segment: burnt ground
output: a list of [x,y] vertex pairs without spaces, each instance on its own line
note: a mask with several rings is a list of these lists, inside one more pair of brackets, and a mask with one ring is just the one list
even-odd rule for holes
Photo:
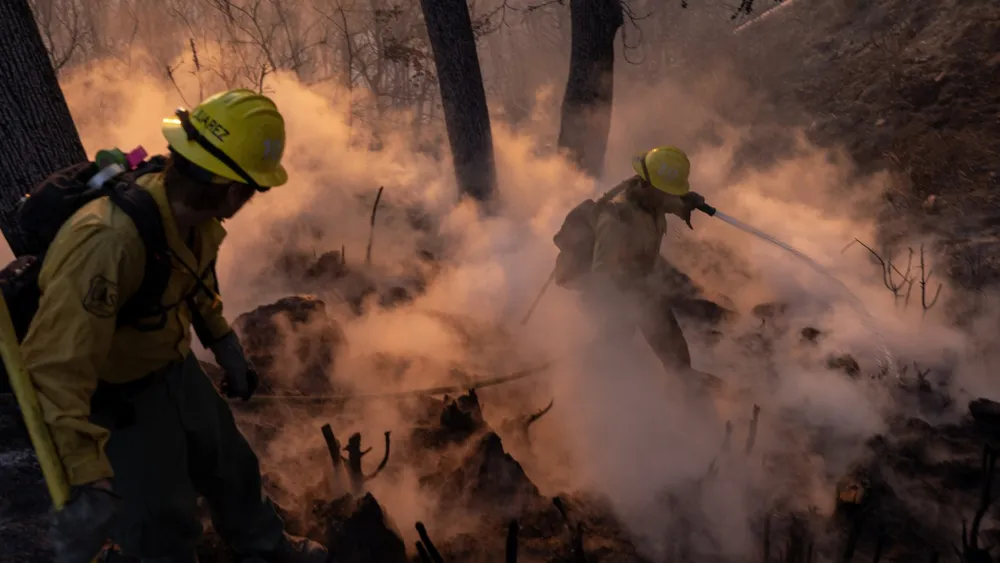
[[[918,233],[932,233],[943,239],[938,252],[951,258],[950,276],[969,290],[981,289],[997,280],[996,254],[1000,219],[996,197],[1000,162],[1000,4],[983,0],[946,0],[916,3],[902,0],[797,0],[796,4],[735,36],[732,43],[746,60],[739,70],[791,124],[806,125],[814,142],[846,145],[862,170],[887,167],[897,178],[886,194],[882,227],[886,241],[904,240]],[[326,435],[338,456],[311,455],[309,463],[330,464],[339,480],[316,483],[303,506],[282,506],[292,530],[327,542],[341,561],[416,561],[432,542],[447,561],[499,561],[515,536],[521,561],[645,561],[604,500],[570,491],[556,499],[541,493],[504,445],[528,435],[522,419],[495,430],[482,418],[478,396],[412,400],[410,427],[393,429],[390,458],[379,480],[399,471],[399,455],[419,471],[421,488],[452,501],[424,519],[427,534],[420,547],[402,542],[389,515],[360,479],[352,486],[348,436]],[[963,522],[980,529],[978,545],[987,547],[1000,541],[995,511],[980,500],[993,472],[992,448],[1000,445],[1000,408],[986,401],[954,406],[947,398],[946,377],[938,375],[892,391],[899,400],[921,405],[926,417],[893,419],[885,433],[868,439],[853,468],[829,494],[840,500],[833,517],[802,508],[801,492],[790,483],[783,494],[756,497],[754,554],[740,561],[990,561],[961,541]],[[0,394],[0,560],[24,562],[47,561],[42,529],[48,498],[11,397]],[[236,322],[250,338],[253,358],[266,369],[280,369],[289,347],[273,350],[275,339],[297,338],[296,358],[306,366],[287,387],[263,388],[262,393],[338,393],[321,374],[334,367],[344,335],[333,320],[304,335],[280,336],[266,318],[276,313],[287,315],[291,326],[323,314],[312,298],[292,297]],[[434,268],[427,267],[406,284],[384,284],[346,266],[343,257],[333,252],[318,259],[288,255],[282,269],[315,285],[338,284],[356,315],[371,306],[396,306],[422,290]],[[679,507],[673,520],[663,523],[669,561],[724,561],[704,539],[726,534]],[[236,408],[241,424],[258,447],[274,439],[274,426],[263,423],[272,407],[265,401]],[[436,538],[437,523],[455,518],[465,508],[488,514],[473,533]],[[710,487],[720,470],[718,465],[685,491],[664,491],[667,504]],[[794,463],[794,452],[749,453],[749,460],[767,467]],[[374,471],[383,446],[379,437],[365,436],[363,446],[375,446],[362,465],[367,475]],[[229,560],[210,532],[202,548],[204,562]],[[846,377],[864,377],[848,357],[829,362]],[[946,412],[956,413],[949,423],[930,424]],[[704,315],[704,307],[691,306],[687,314]],[[433,256],[422,255],[425,266],[433,266]],[[268,476],[269,490],[280,485]]]
[[949,277],[972,291],[998,280],[997,250],[1000,210],[997,189],[1000,181],[1000,4],[986,0],[947,0],[924,2],[897,0],[799,0],[734,36],[732,49],[747,80],[768,93],[768,101],[784,119],[807,128],[810,139],[821,145],[845,146],[861,170],[887,169],[894,173],[894,184],[887,187],[881,219],[885,240],[898,242],[928,233],[941,239],[939,254],[950,258]]

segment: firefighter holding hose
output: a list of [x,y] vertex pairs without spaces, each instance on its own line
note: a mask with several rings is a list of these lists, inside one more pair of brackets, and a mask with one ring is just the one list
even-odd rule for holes
[[711,215],[716,211],[706,204],[702,196],[689,189],[690,162],[685,153],[676,147],[662,146],[637,155],[632,162],[635,173],[595,201],[589,199],[571,211],[554,241],[560,250],[552,280],[562,287],[582,291],[586,300],[595,304],[603,333],[609,338],[629,338],[637,326],[668,373],[692,374],[711,386],[719,383],[714,376],[693,371],[687,342],[672,309],[668,292],[650,282],[658,258],[669,214],[679,217],[691,228],[691,212],[699,210]]
[[[149,195],[159,216],[154,229],[112,198],[102,197],[85,204],[64,223],[46,251],[36,283],[42,295],[21,346],[22,363],[35,389],[42,414],[72,490],[67,502],[55,513],[50,535],[58,563],[89,562],[109,536],[125,555],[146,563],[196,563],[195,545],[202,531],[196,497],[204,497],[211,511],[214,526],[242,563],[319,563],[327,560],[326,548],[312,541],[288,535],[273,503],[263,493],[258,459],[238,427],[226,401],[220,396],[191,351],[191,326],[225,372],[222,388],[228,396],[251,397],[258,377],[223,314],[214,265],[225,232],[221,221],[233,217],[255,194],[286,183],[287,174],[281,162],[285,138],[284,120],[272,100],[249,90],[237,89],[212,95],[191,111],[179,110],[162,124],[170,152],[163,169],[136,177],[135,184]],[[150,301],[153,306],[123,319],[128,303]]]

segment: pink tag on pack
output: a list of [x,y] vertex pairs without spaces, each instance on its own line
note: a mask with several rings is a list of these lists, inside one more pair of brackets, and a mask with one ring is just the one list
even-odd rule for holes
[[138,164],[145,160],[148,154],[142,146],[138,146],[126,155],[126,160],[129,171],[130,170],[134,169]]

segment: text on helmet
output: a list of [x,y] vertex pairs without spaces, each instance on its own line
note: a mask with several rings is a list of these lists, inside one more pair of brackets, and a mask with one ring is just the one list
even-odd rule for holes
[[204,129],[221,142],[224,142],[224,139],[229,136],[230,132],[223,126],[208,114],[202,107],[196,110],[193,116],[193,120],[203,125]]
[[661,163],[658,169],[658,174],[670,180],[676,180],[680,176],[680,172],[675,168],[671,166],[666,163]]

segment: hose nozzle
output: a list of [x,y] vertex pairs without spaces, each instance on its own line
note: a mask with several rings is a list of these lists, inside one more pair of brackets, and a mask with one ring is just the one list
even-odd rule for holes
[[704,204],[699,205],[696,209],[710,216],[714,216],[717,210],[712,206],[706,203],[702,203]]

